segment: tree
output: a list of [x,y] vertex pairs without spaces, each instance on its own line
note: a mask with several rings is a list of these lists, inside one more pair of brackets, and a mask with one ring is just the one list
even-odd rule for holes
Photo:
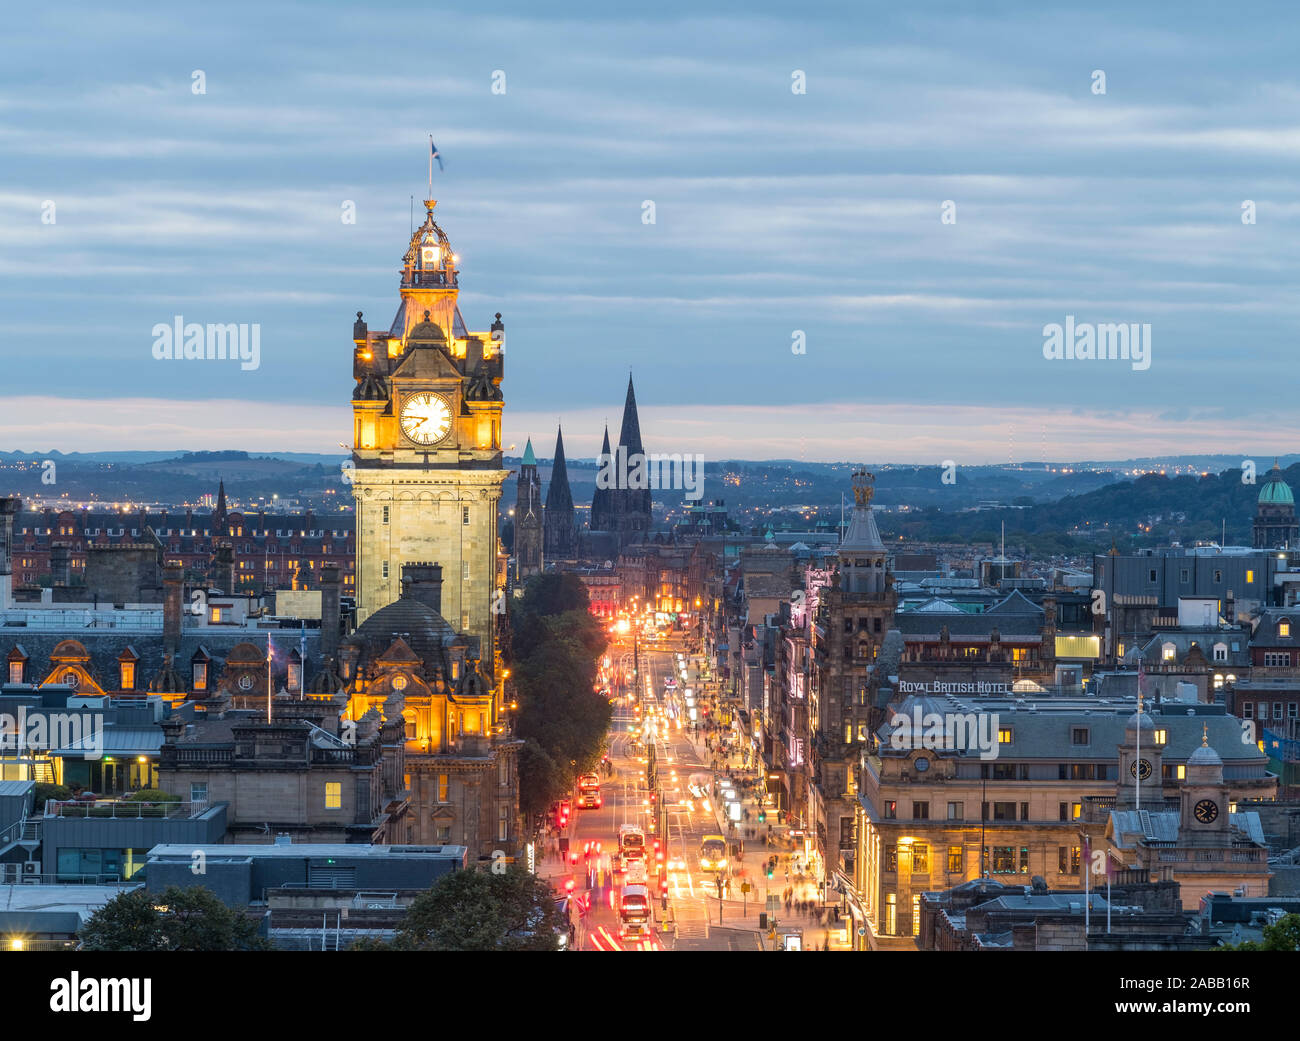
[[1261,941],[1244,941],[1240,943],[1223,945],[1219,950],[1248,951],[1282,951],[1295,952],[1300,951],[1300,914],[1292,913],[1284,916],[1276,922],[1264,927]]
[[395,950],[452,951],[558,950],[560,934],[568,931],[568,923],[557,904],[557,899],[549,883],[514,865],[504,872],[457,871],[443,877],[412,903],[391,946]]
[[227,907],[214,893],[202,886],[184,887],[170,886],[160,896],[141,889],[120,894],[91,916],[78,934],[84,950],[101,951],[203,951],[268,950],[272,946],[258,935],[258,926],[240,910]]

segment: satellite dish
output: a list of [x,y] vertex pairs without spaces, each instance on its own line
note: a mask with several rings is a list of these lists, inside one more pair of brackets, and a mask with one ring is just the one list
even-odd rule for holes
[[612,568],[613,564],[612,560],[607,559],[604,564],[604,568]]

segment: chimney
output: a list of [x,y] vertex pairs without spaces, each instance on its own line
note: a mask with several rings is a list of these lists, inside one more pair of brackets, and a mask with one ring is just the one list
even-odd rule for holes
[[402,564],[402,596],[419,601],[429,607],[436,613],[441,614],[442,579],[442,567],[435,563],[422,562]]
[[338,565],[333,562],[326,562],[323,566],[321,574],[321,637],[320,652],[324,660],[337,659],[340,634],[340,578]]
[[54,587],[67,587],[71,585],[71,555],[70,546],[65,543],[52,543],[50,550],[50,562],[52,582]]
[[12,541],[14,520],[21,504],[20,498],[16,497],[0,498],[0,612],[12,606]]
[[178,652],[181,634],[182,621],[183,567],[180,561],[167,561],[164,566],[163,650],[165,654],[174,655]]
[[233,543],[222,543],[217,546],[215,553],[215,578],[226,593],[232,595],[236,593],[236,574]]

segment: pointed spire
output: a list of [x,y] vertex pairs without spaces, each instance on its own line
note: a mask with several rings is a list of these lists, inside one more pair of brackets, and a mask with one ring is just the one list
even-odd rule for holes
[[1203,734],[1202,747],[1208,747],[1208,723],[1203,722]]
[[630,373],[625,401],[625,405],[619,441],[620,446],[626,448],[629,457],[644,452],[639,425],[639,420],[632,377]]
[[524,455],[522,465],[527,466],[536,466],[537,463],[531,442],[531,437],[527,441]]
[[545,506],[548,513],[552,510],[566,510],[572,513],[573,507],[562,438],[562,430],[557,427],[557,438],[550,483],[548,489]]
[[546,559],[555,560],[575,559],[577,554],[577,530],[562,438],[562,430],[557,427],[557,437],[554,460],[543,515],[543,554]]
[[606,422],[600,458],[598,460],[598,475],[590,512],[590,527],[592,531],[608,531],[614,529],[612,488],[601,477],[601,469],[609,467],[612,463],[608,424]]
[[219,479],[219,489],[217,502],[213,514],[213,522],[214,534],[223,535],[227,533],[227,505],[223,479]]

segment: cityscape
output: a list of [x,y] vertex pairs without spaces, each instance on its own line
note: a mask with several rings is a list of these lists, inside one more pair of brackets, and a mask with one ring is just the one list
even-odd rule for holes
[[[1171,28],[1154,8],[932,10],[712,11],[673,3],[642,19],[574,2],[552,12],[509,3],[494,15],[431,7],[427,16],[325,4],[306,27],[294,6],[155,23],[79,5],[75,28],[36,10],[15,16],[15,42],[49,41],[77,72],[59,84],[20,56],[0,79],[14,107],[25,79],[49,121],[8,120],[6,311],[0,421],[0,950],[53,956],[17,961],[44,1009],[181,1020],[159,991],[190,976],[161,952],[412,952],[1066,953],[1101,1015],[1258,1016],[1283,971],[1199,955],[1300,947],[1300,431],[1275,374],[1296,332],[1284,270],[1293,251],[1294,15],[1270,9],[1248,42],[1224,41],[1208,7]],[[1003,973],[966,958],[953,986],[973,997]],[[129,58],[165,41],[169,62],[132,71]],[[123,65],[99,56],[100,36],[123,46]],[[1078,170],[1071,140],[1107,169]],[[1243,128],[1233,105],[1260,99]]]

